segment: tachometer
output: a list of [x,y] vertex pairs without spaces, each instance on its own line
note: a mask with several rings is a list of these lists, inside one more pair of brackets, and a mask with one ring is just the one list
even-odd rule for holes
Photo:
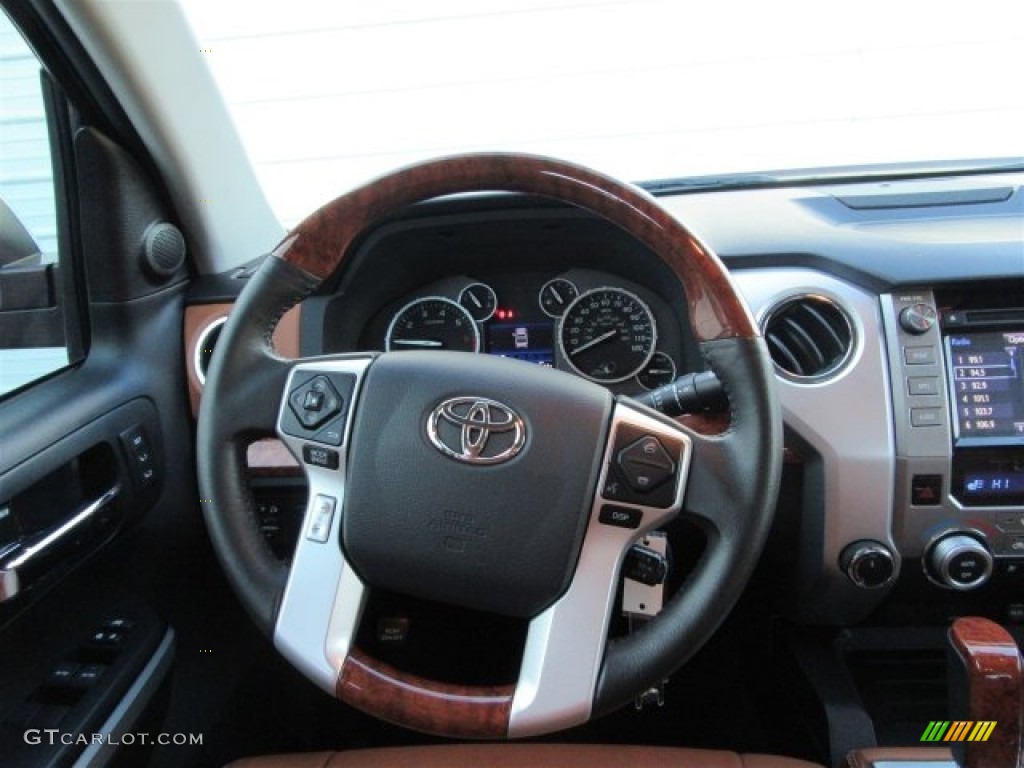
[[563,357],[573,369],[583,377],[602,384],[618,383],[632,377],[642,370],[654,353],[656,342],[656,325],[651,311],[639,297],[623,289],[606,287],[591,290],[581,295],[567,307],[559,327],[558,340]]
[[386,351],[417,349],[439,349],[474,352],[480,352],[480,335],[476,324],[468,311],[455,302],[443,297],[428,297],[417,299],[405,305],[393,316],[386,335]]

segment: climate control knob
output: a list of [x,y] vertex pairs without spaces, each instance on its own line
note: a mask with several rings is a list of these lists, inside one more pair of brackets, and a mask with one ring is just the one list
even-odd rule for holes
[[866,589],[876,589],[886,586],[892,581],[895,571],[894,559],[889,549],[879,542],[870,540],[852,542],[843,551],[840,557],[840,566],[849,578],[856,586]]
[[930,548],[926,557],[926,568],[930,577],[941,585],[957,590],[967,590],[982,586],[990,578],[993,568],[993,558],[987,547],[975,537],[962,533],[952,533],[937,540]]

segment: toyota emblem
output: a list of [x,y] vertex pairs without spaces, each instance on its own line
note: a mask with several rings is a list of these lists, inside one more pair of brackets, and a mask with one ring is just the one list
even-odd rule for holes
[[511,408],[497,401],[480,397],[458,397],[444,401],[434,408],[427,420],[427,434],[432,444],[445,455],[465,463],[480,465],[498,464],[509,460],[518,454],[525,442],[526,430],[524,420]]

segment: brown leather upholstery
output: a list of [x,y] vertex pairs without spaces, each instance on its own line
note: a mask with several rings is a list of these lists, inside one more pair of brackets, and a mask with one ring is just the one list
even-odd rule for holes
[[822,768],[815,764],[790,758],[761,755],[741,755],[734,752],[660,747],[626,746],[523,744],[472,744],[463,745],[363,750],[272,756],[243,759],[231,764],[231,768],[621,768],[625,766],[632,768]]
[[913,766],[953,764],[953,757],[951,752],[948,748],[936,747],[911,747],[905,748],[882,747],[868,749],[856,750],[848,756],[848,768],[875,768],[882,764],[905,765],[905,768],[915,768]]

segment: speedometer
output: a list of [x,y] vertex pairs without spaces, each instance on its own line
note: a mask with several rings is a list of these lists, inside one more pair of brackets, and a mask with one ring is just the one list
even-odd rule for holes
[[386,351],[418,349],[441,349],[474,352],[480,352],[480,337],[478,328],[468,311],[450,299],[435,296],[417,299],[405,305],[393,317],[386,335]]
[[602,384],[618,383],[632,377],[642,370],[654,353],[656,342],[656,324],[650,309],[639,297],[622,289],[605,287],[591,290],[582,294],[567,307],[559,327],[558,340],[563,357],[572,369],[583,377]]

